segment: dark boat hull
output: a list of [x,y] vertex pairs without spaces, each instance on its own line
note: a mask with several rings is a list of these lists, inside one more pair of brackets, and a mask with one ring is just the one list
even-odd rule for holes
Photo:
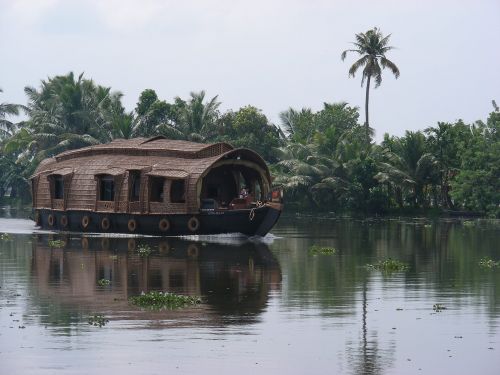
[[[169,236],[192,235],[204,235],[230,233],[240,233],[250,236],[264,236],[270,231],[277,221],[281,213],[281,205],[271,203],[258,208],[250,209],[219,211],[207,211],[196,214],[137,214],[70,210],[64,211],[45,209],[36,209],[35,214],[37,223],[42,229],[77,232],[100,233],[118,233]],[[160,223],[165,218],[168,222],[168,230],[162,229]],[[192,218],[191,223],[191,228],[189,223]],[[107,223],[103,222],[107,218]]]

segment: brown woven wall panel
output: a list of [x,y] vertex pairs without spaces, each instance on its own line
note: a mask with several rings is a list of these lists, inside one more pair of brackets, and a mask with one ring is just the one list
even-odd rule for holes
[[180,203],[170,203],[166,204],[166,209],[165,213],[175,213],[182,214],[187,212],[186,208],[186,204]]
[[128,207],[129,205],[129,211],[132,213],[140,213],[142,210],[142,206],[141,202],[129,202]]
[[58,210],[63,210],[64,206],[64,202],[63,199],[53,199],[52,202],[52,208]]
[[154,202],[150,202],[149,205],[149,212],[153,214],[163,214],[176,213],[180,214],[182,213],[186,213],[186,204],[182,203],[168,203]]
[[96,207],[96,211],[101,212],[110,212],[114,211],[115,206],[115,202],[111,201],[97,201]]
[[167,212],[167,209],[165,204],[164,203],[150,202],[149,207],[149,212],[152,213],[163,213]]
[[118,210],[116,211],[123,212],[127,212],[128,208],[128,203],[125,201],[120,201],[118,205]]

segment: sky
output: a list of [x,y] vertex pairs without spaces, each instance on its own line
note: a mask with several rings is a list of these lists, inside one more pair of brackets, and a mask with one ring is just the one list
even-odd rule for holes
[[500,0],[246,0],[139,0],[0,0],[0,89],[0,102],[26,103],[25,86],[39,87],[41,80],[73,71],[124,94],[123,103],[128,110],[133,110],[141,92],[148,88],[154,89],[162,100],[172,101],[176,95],[187,99],[191,91],[205,90],[209,98],[218,94],[222,110],[236,109],[248,105],[256,106],[274,123],[279,124],[279,113],[291,107],[321,110],[323,103],[344,102],[360,107],[360,123],[364,121],[365,90],[361,86],[361,75],[349,79],[348,70],[357,55],[349,55],[343,63],[340,58],[341,52],[352,47],[355,34],[378,26],[384,34],[392,34],[390,44],[397,47],[386,56],[398,65],[401,75],[397,81],[389,70],[384,71],[382,85],[370,93],[370,125],[376,130],[376,139],[380,142],[385,132],[401,137],[405,130],[422,130],[441,121],[452,122],[460,118],[469,123],[486,117],[493,109],[491,99],[500,103]]

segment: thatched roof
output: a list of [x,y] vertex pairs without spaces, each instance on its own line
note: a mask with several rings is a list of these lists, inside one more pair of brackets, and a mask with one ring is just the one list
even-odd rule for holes
[[183,158],[200,158],[217,155],[230,150],[234,149],[231,145],[222,142],[211,144],[205,144],[179,140],[171,140],[161,136],[150,138],[118,139],[106,144],[102,144],[64,152],[55,157],[57,161],[61,161],[76,157],[103,154],[116,154],[153,155],[169,156]]
[[247,149],[235,149],[227,143],[204,144],[185,141],[167,139],[163,137],[147,138],[136,138],[128,140],[118,139],[106,144],[102,144],[64,152],[43,161],[37,169],[33,177],[41,173],[60,174],[65,174],[78,171],[86,171],[86,174],[109,174],[114,175],[119,174],[126,170],[138,170],[149,169],[149,175],[155,175],[176,178],[184,178],[191,174],[199,175],[220,159],[243,159],[252,161],[267,171],[266,162],[256,153]]

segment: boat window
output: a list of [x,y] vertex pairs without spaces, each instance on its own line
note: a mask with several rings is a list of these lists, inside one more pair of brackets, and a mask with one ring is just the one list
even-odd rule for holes
[[53,199],[63,199],[64,193],[63,177],[60,175],[55,175],[54,177],[53,175],[54,185],[54,192]]
[[173,180],[171,185],[170,192],[170,201],[173,203],[185,203],[185,180]]
[[100,193],[99,200],[102,201],[113,201],[114,199],[114,180],[112,176],[107,175],[100,177],[100,187],[99,191]]
[[163,202],[164,192],[164,183],[165,179],[162,177],[149,177],[151,178],[150,199],[151,202]]
[[130,171],[129,173],[130,183],[129,188],[130,186],[129,197],[129,201],[134,202],[139,201],[140,199],[140,186],[141,180],[140,171]]

